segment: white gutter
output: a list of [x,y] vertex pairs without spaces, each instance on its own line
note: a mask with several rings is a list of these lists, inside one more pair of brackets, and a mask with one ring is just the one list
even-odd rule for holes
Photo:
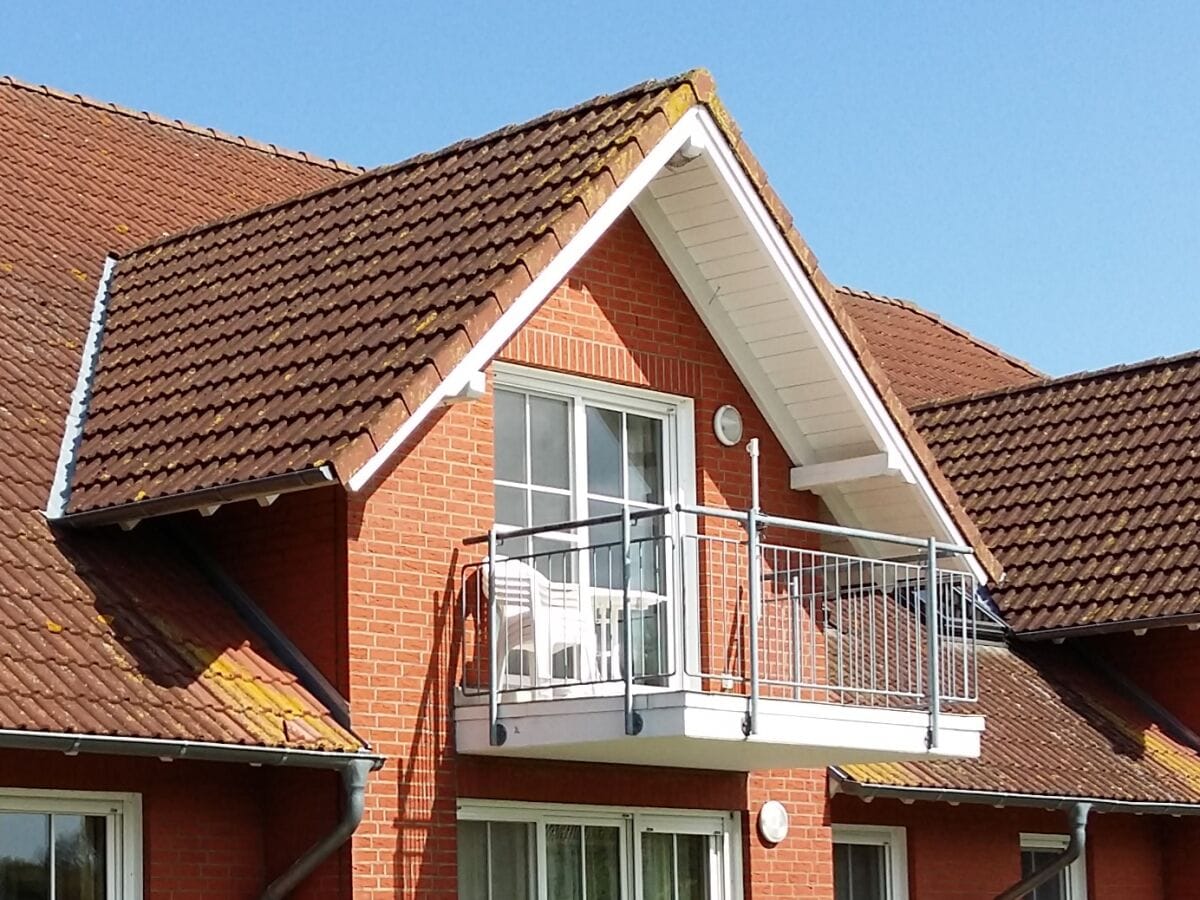
[[150,757],[166,761],[189,759],[246,764],[328,769],[342,769],[356,761],[370,761],[373,771],[384,764],[384,756],[365,751],[346,752],[256,746],[203,741],[78,734],[17,729],[0,729],[0,748],[51,751],[59,751],[71,757],[80,753]]
[[106,258],[96,293],[75,387],[73,391],[66,419],[53,481],[45,510],[45,517],[53,521],[62,518],[69,503],[71,486],[76,459],[82,436],[107,315],[110,283],[118,260],[111,254]]

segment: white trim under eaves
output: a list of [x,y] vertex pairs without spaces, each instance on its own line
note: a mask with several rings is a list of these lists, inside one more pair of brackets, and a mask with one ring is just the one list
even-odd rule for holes
[[[885,407],[843,334],[811,282],[735,156],[719,127],[706,110],[700,109],[698,118],[701,134],[695,141],[705,151],[735,201],[750,221],[757,236],[794,297],[802,303],[816,331],[820,346],[829,354],[867,419],[883,451],[893,455],[901,465],[903,477],[913,476],[928,510],[952,543],[968,544],[948,510],[941,501],[907,441]],[[981,584],[987,582],[987,575],[974,555],[966,558],[972,572]]]
[[459,393],[472,377],[486,366],[627,208],[671,158],[698,130],[701,110],[694,108],[685,113],[625,180],[580,229],[431,394],[369,460],[350,476],[347,486],[356,492],[364,488],[403,444],[444,400]]
[[50,520],[62,519],[69,501],[76,458],[82,437],[93,380],[106,320],[110,284],[117,262],[116,257],[109,255],[106,259],[96,292],[87,334],[81,357],[79,371],[64,424],[64,429],[53,481],[44,514]]

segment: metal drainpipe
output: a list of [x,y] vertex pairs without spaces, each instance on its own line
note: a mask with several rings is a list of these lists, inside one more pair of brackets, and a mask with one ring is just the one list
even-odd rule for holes
[[1052,879],[1082,855],[1086,844],[1086,826],[1091,803],[1077,803],[1071,808],[1070,815],[1071,832],[1067,846],[1061,854],[1041,869],[1035,871],[1012,887],[998,895],[995,900],[1017,900],[1029,894]]
[[281,900],[293,890],[334,851],[342,845],[358,827],[364,815],[366,782],[373,766],[370,760],[351,760],[341,771],[341,775],[345,804],[342,816],[333,830],[314,844],[283,873],[269,884],[261,896],[261,900]]

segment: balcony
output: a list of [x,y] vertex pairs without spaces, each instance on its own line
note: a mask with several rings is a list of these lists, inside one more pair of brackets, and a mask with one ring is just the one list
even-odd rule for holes
[[[983,717],[967,714],[975,697],[975,582],[962,560],[967,548],[744,511],[681,506],[644,509],[480,536],[466,542],[487,554],[462,570],[462,619],[466,648],[456,699],[456,744],[461,753],[746,771],[927,757],[978,756]],[[850,540],[897,547],[903,559],[872,559],[821,549],[821,542]]]

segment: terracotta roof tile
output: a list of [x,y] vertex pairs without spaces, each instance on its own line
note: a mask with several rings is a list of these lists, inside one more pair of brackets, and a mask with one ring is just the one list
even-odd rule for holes
[[851,315],[862,331],[873,354],[885,370],[899,398],[908,406],[1039,380],[1045,376],[1027,364],[982,341],[960,328],[910,302],[843,287],[839,293]]
[[25,729],[329,749],[360,747],[258,642],[232,610],[150,528],[126,535],[52,531],[41,514],[53,474],[65,413],[75,377],[100,262],[108,250],[124,250],[191,224],[344,178],[346,171],[245,141],[3,78],[0,82],[0,179],[6,186],[0,215],[0,442],[5,448],[0,476],[0,628],[7,637],[0,647],[0,728]]
[[840,777],[869,786],[1089,798],[1147,803],[1200,804],[1200,754],[1168,734],[1144,709],[1125,697],[1115,685],[1064,648],[984,646],[979,653],[979,702],[960,711],[982,714],[987,718],[980,758],[972,760],[933,760],[845,766]]
[[517,293],[512,284],[531,281],[687,109],[704,103],[725,134],[941,498],[991,574],[999,571],[839,295],[826,278],[715,93],[709,73],[696,71],[664,81],[650,82],[245,214],[215,222],[141,248],[119,260],[109,294],[108,320],[67,508],[68,515],[102,511],[264,477],[300,473],[331,459],[343,481],[354,474],[348,459],[357,463],[419,404],[460,359]]
[[1052,379],[917,409],[919,425],[995,553],[1005,565],[1008,579],[993,592],[1011,627],[1024,633],[1083,626],[1126,626],[1162,617],[1200,616],[1200,397],[1200,353]]

